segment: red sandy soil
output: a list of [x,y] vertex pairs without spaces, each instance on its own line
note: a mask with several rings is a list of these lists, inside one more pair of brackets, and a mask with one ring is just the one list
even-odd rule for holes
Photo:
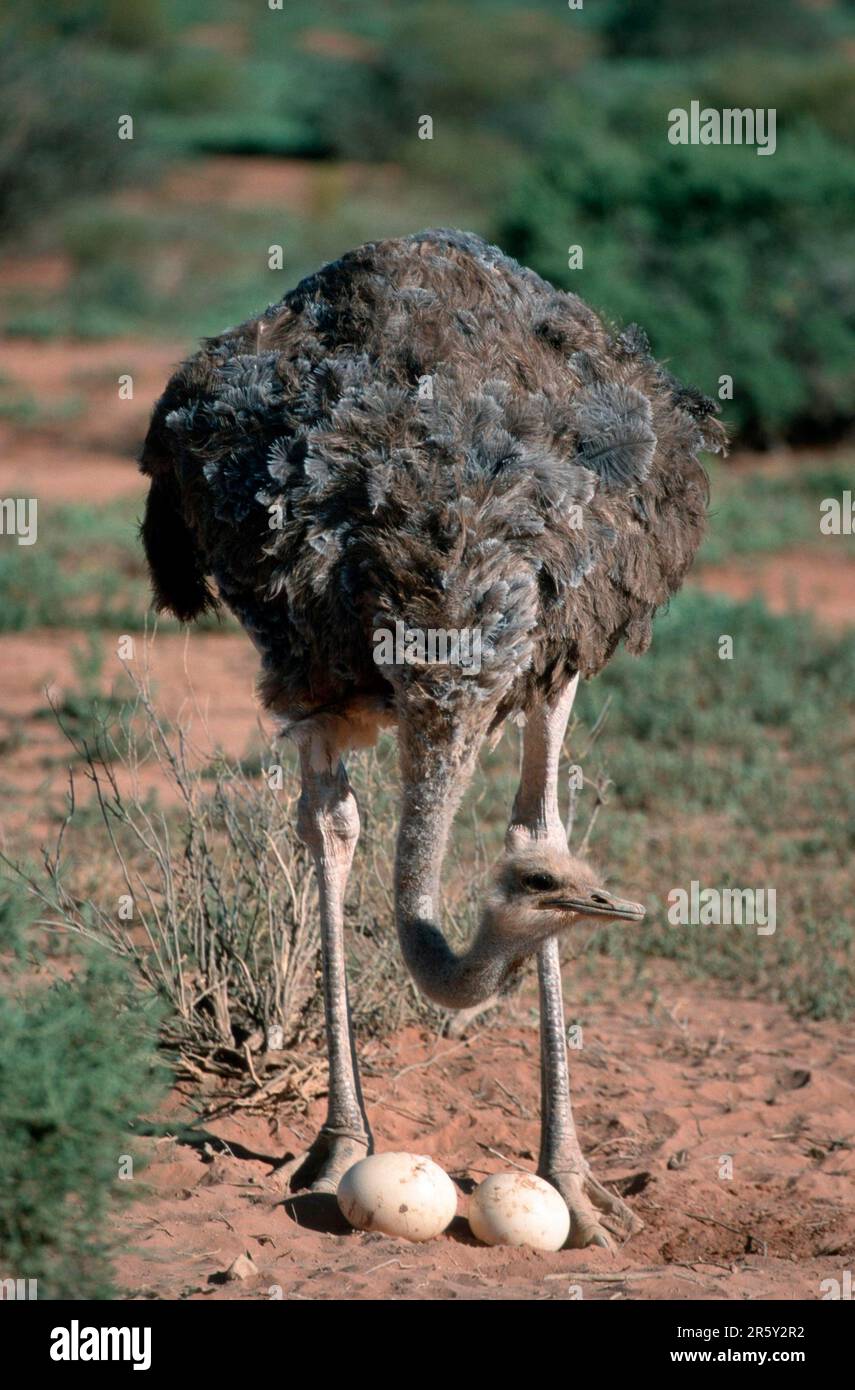
[[209,23],[189,26],[181,31],[177,37],[179,42],[189,47],[197,47],[240,55],[244,54],[249,49],[249,35],[239,23]]
[[72,271],[72,264],[69,257],[60,253],[22,256],[6,255],[0,265],[0,289],[29,290],[45,292],[61,290],[65,286]]
[[[780,552],[741,557],[719,565],[703,566],[692,573],[689,581],[708,591],[742,601],[756,596],[761,598],[772,612],[810,611],[826,627],[838,630],[855,624],[855,553],[838,545],[833,548],[818,539],[816,543],[794,546]],[[798,450],[780,449],[761,454],[736,451],[727,463],[728,472],[759,475],[770,478],[785,478],[799,472],[804,464]],[[815,460],[817,454],[811,453],[808,459]]]
[[304,30],[300,37],[300,45],[305,51],[317,53],[325,56],[353,61],[369,61],[377,51],[377,45],[364,38],[341,31],[318,29]]
[[822,447],[804,450],[794,447],[781,446],[764,452],[756,452],[738,449],[728,455],[723,467],[729,474],[738,476],[751,474],[771,478],[787,478],[815,465]]
[[[855,1099],[855,1044],[845,1027],[793,1021],[781,1006],[718,999],[711,987],[676,985],[663,967],[657,996],[622,993],[618,981],[604,978],[605,1000],[584,1010],[584,1048],[570,1053],[577,1119],[584,1148],[601,1179],[619,1184],[646,1228],[614,1254],[594,1249],[547,1254],[478,1245],[461,1218],[437,1241],[419,1244],[349,1230],[331,1196],[289,1195],[289,1173],[323,1117],[324,1100],[313,1101],[306,1115],[237,1113],[206,1126],[225,1143],[195,1149],[168,1137],[146,1142],[153,1161],[140,1180],[150,1195],[127,1209],[120,1222],[118,1276],[128,1296],[141,1298],[302,1299],[819,1299],[821,1280],[841,1277],[855,1253],[853,1110]],[[365,1088],[378,1149],[428,1153],[457,1181],[461,1217],[474,1181],[515,1164],[533,1170],[538,1140],[537,1036],[528,994],[486,1027],[457,1042],[412,1030],[362,1048]],[[248,1253],[258,1272],[244,1279],[225,1277],[234,1259]],[[733,1159],[733,1179],[717,1177],[723,1155]]]
[[[128,474],[134,475],[133,456],[138,450],[153,404],[163,390],[170,373],[194,345],[190,344],[151,344],[128,339],[94,343],[60,340],[45,342],[19,338],[0,344],[4,389],[11,397],[17,392],[34,400],[46,412],[61,412],[64,403],[84,402],[82,414],[43,423],[26,431],[9,424],[0,426],[0,488],[7,488],[26,475],[19,461],[38,472],[41,454],[46,497],[56,501],[68,495],[60,492],[69,445],[95,451],[94,466],[101,451],[126,457]],[[107,479],[99,486],[96,473],[88,480],[94,491],[79,499],[98,503],[115,495]],[[133,398],[119,398],[119,376],[132,376]]]
[[[49,815],[61,805],[66,790],[70,748],[55,718],[49,714],[50,704],[61,708],[64,692],[78,688],[72,653],[85,644],[81,633],[59,628],[4,634],[0,646],[3,661],[2,700],[0,707],[0,744],[24,735],[4,758],[0,782],[5,798],[0,818],[0,837],[15,839],[24,828],[32,844],[56,834]],[[204,757],[218,747],[233,759],[246,754],[251,741],[258,742],[259,711],[252,695],[258,667],[254,649],[242,633],[197,633],[193,635],[160,632],[147,644],[141,635],[136,638],[135,660],[127,668],[140,676],[147,665],[158,708],[167,719],[191,725],[191,735]],[[107,636],[100,691],[132,697],[132,686]],[[155,763],[141,769],[137,785],[143,794],[155,787],[162,802],[168,804],[175,794]],[[86,801],[92,792],[82,775],[76,778],[79,799]],[[120,773],[118,780],[124,790],[128,778]]]
[[738,601],[759,595],[772,612],[781,613],[797,610],[813,612],[826,626],[837,629],[855,624],[855,554],[833,553],[819,545],[792,547],[786,551],[732,561],[722,565],[702,567],[692,580],[708,591],[723,594]]
[[[0,495],[34,497],[41,502],[58,503],[76,502],[96,506],[123,496],[139,496],[142,509],[142,478],[133,459],[114,453],[95,453],[92,449],[73,446],[59,447],[54,443],[34,437],[25,441],[18,440],[0,455]],[[0,426],[0,451],[3,447],[4,430]]]
[[[353,61],[369,60],[376,51],[376,45],[367,40],[343,31],[320,29],[302,30],[298,40],[301,49],[326,56]],[[178,40],[184,45],[240,55],[248,50],[248,36],[242,25],[230,23],[192,25],[181,32]]]
[[267,208],[286,208],[309,215],[320,211],[331,199],[353,197],[362,192],[392,185],[400,178],[394,164],[370,164],[352,161],[314,163],[304,160],[257,156],[251,157],[222,155],[176,165],[155,189],[128,189],[116,196],[116,204],[128,211],[141,211],[165,204],[209,204],[222,208],[256,210]]

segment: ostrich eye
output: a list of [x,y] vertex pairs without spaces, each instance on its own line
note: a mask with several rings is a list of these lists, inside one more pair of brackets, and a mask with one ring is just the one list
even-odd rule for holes
[[557,882],[549,873],[535,872],[525,875],[521,880],[523,888],[528,891],[535,892],[549,891],[557,887]]

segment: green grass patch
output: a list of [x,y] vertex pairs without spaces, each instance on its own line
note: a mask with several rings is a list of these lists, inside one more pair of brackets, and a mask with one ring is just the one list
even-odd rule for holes
[[[15,536],[0,537],[0,631],[21,631],[37,627],[75,627],[119,633],[142,631],[151,620],[149,584],[143,552],[138,535],[139,503],[133,499],[119,499],[99,507],[81,503],[39,506],[39,538],[33,546],[18,546]],[[216,630],[232,623],[231,618],[213,618],[204,621],[203,627]],[[158,620],[162,630],[178,630],[178,623],[168,618]]]
[[737,557],[777,551],[793,545],[817,543],[825,546],[852,547],[852,538],[831,538],[820,533],[820,503],[827,497],[839,498],[846,489],[852,489],[855,472],[855,456],[842,452],[828,461],[819,458],[806,461],[785,476],[768,476],[729,468],[727,463],[711,465],[712,491],[708,534],[698,558],[698,564],[718,564]]
[[27,909],[13,894],[0,912],[5,958],[3,989],[0,993],[0,1277],[37,1281],[39,1299],[89,1299],[115,1296],[111,1273],[111,1246],[105,1229],[111,1206],[139,1192],[140,1158],[134,1154],[133,1128],[164,1092],[167,1071],[156,1059],[156,1019],[152,1008],[129,983],[126,968],[105,950],[89,949],[76,960],[72,978],[58,978],[29,940],[25,947],[21,928]]
[[[641,930],[612,929],[603,934],[601,948],[642,970],[651,955],[677,960],[693,974],[712,976],[749,992],[779,999],[817,1018],[849,1015],[855,1003],[855,931],[848,868],[855,843],[855,793],[849,773],[855,739],[855,649],[849,638],[837,639],[818,632],[806,616],[773,616],[758,602],[739,604],[687,589],[657,623],[652,649],[638,661],[622,652],[597,680],[581,689],[576,711],[589,727],[609,698],[608,722],[585,771],[591,782],[580,800],[582,821],[593,805],[595,773],[612,778],[611,804],[602,811],[592,836],[593,853],[628,894],[642,894],[651,909]],[[671,926],[667,920],[668,894],[694,880],[703,887],[776,890],[777,928],[773,935],[760,935],[751,926]],[[719,659],[719,639],[733,637],[733,660]]]

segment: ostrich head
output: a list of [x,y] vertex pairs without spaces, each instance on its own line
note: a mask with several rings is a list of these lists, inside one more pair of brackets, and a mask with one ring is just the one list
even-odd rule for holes
[[456,968],[448,973],[451,991],[476,989],[480,995],[489,983],[493,992],[514,976],[525,961],[550,937],[564,934],[586,919],[595,922],[639,923],[646,913],[642,904],[619,897],[602,885],[602,877],[588,861],[556,845],[540,845],[504,855],[494,869],[492,886],[485,901],[478,931],[468,953],[457,959]]
[[487,899],[482,917],[481,932],[497,952],[512,962],[530,954],[547,938],[570,929],[583,918],[603,922],[641,922],[645,912],[643,905],[616,896],[603,886],[601,876],[587,860],[560,848],[538,847],[505,856],[496,867],[492,889]]

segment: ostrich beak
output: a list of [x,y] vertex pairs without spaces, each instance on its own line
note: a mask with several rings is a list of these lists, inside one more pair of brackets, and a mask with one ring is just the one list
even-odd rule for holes
[[639,922],[645,917],[645,907],[639,903],[619,898],[602,888],[596,888],[578,896],[559,896],[541,899],[541,907],[567,912],[572,912],[580,917],[601,918],[606,920]]

